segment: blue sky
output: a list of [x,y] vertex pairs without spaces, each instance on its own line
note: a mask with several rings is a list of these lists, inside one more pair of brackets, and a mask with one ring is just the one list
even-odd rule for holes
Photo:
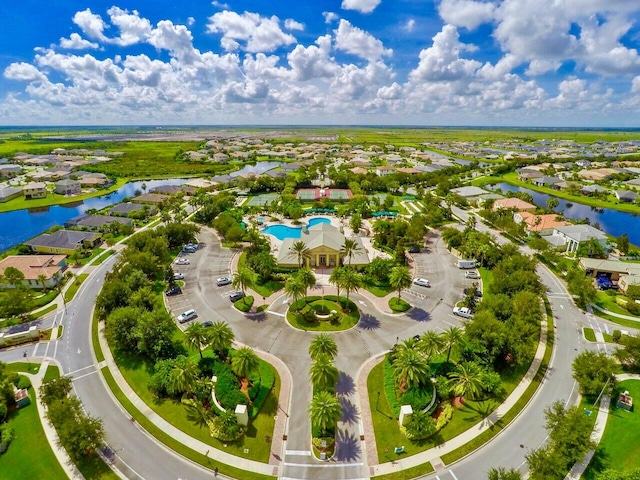
[[0,32],[0,125],[241,124],[371,124],[637,127],[640,119],[640,2],[629,0],[339,0],[283,2],[245,1],[91,0],[22,0],[3,7],[3,28]]

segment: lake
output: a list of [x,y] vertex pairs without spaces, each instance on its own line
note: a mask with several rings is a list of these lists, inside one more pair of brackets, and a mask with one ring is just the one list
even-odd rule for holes
[[67,221],[82,214],[90,209],[101,209],[118,203],[124,198],[133,196],[136,190],[143,191],[142,185],[146,184],[147,190],[162,185],[179,185],[185,183],[187,179],[168,179],[164,180],[153,180],[130,182],[110,194],[92,198],[70,204],[53,206],[30,210],[26,209],[0,213],[0,252],[23,242],[57,225],[62,225]]
[[[610,209],[596,209],[590,206],[568,201],[554,196],[558,200],[559,204],[555,211],[562,214],[567,218],[575,220],[581,220],[587,217],[590,221],[591,225],[598,223],[600,229],[610,235],[617,237],[625,233],[629,236],[630,242],[636,245],[640,245],[640,215]],[[508,184],[503,182],[491,186],[487,186],[488,189],[501,189],[503,192],[510,191],[514,192],[519,191],[530,194],[533,198],[535,204],[546,209],[546,202],[551,196],[547,194],[541,193],[525,188]]]

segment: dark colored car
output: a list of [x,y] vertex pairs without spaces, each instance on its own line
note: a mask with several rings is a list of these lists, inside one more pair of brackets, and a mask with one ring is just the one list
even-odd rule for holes
[[171,296],[179,294],[183,293],[182,292],[180,287],[176,285],[174,285],[164,292],[166,296]]
[[211,321],[206,321],[201,324],[205,327],[209,327],[213,326],[213,322]]
[[245,296],[244,292],[240,291],[235,291],[229,297],[232,302],[235,302],[241,299]]
[[421,252],[421,248],[418,246],[413,246],[407,251],[410,253],[419,253]]
[[478,297],[482,297],[482,293],[480,290],[472,288],[465,288],[464,290],[464,294],[467,295],[468,295],[475,290],[475,296]]

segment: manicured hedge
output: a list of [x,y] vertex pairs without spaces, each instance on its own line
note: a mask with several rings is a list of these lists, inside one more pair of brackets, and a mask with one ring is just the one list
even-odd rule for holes
[[238,379],[228,364],[218,361],[213,368],[213,375],[217,375],[217,382],[215,386],[215,394],[218,401],[224,409],[235,411],[236,405],[240,404],[249,405],[249,399],[239,389],[239,384]]

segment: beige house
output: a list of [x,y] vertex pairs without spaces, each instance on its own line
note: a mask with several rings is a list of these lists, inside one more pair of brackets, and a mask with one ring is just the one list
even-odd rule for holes
[[525,228],[528,234],[534,232],[542,236],[549,236],[553,234],[555,228],[559,227],[568,226],[568,222],[557,219],[559,218],[557,214],[547,214],[537,215],[527,211],[515,212],[513,219],[517,224],[523,223],[527,224]]
[[45,182],[30,182],[23,187],[23,194],[25,199],[31,199],[46,198],[48,193]]
[[497,200],[493,203],[492,210],[496,211],[499,209],[513,209],[517,211],[534,211],[537,207],[534,205],[518,198],[513,197],[511,198],[506,198]]
[[[66,255],[21,255],[19,256],[8,256],[0,261],[0,275],[4,275],[5,271],[9,266],[18,269],[25,276],[22,283],[31,288],[39,289],[44,288],[54,288],[62,278],[65,270],[67,266],[66,261]],[[4,284],[0,284],[4,288],[11,288],[15,285]]]
[[332,268],[340,266],[341,262],[357,267],[365,266],[370,263],[369,257],[360,238],[354,237],[358,250],[352,255],[351,259],[345,258],[341,251],[346,237],[335,227],[326,223],[320,223],[302,231],[301,238],[297,239],[288,238],[283,241],[278,256],[278,265],[292,267],[299,267],[298,258],[292,247],[295,242],[300,241],[304,242],[308,251],[308,257],[304,261],[307,266],[314,268]]
[[55,183],[55,192],[62,195],[75,195],[81,193],[81,186],[78,180],[67,179],[63,179]]

